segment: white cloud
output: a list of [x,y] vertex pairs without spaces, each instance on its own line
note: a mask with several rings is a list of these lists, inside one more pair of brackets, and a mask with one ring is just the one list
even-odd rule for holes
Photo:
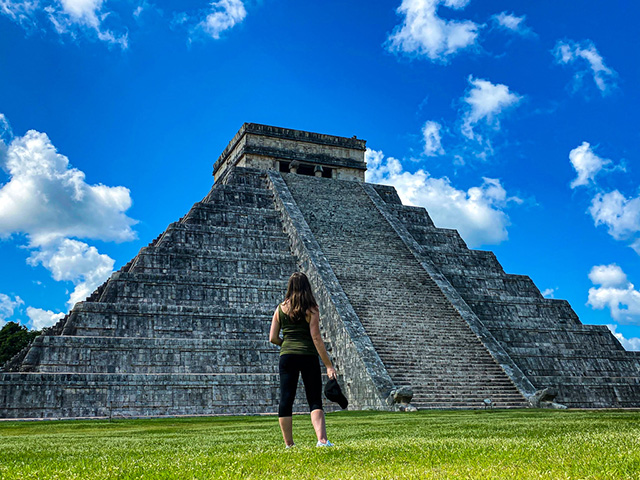
[[616,81],[617,73],[612,69],[605,65],[604,58],[600,55],[593,42],[586,40],[578,43],[570,40],[566,41],[558,41],[552,51],[558,64],[572,65],[576,71],[574,78],[574,90],[578,90],[583,84],[584,77],[590,74],[596,86],[603,96],[609,93],[617,87]]
[[0,0],[0,13],[21,26],[30,33],[36,30],[45,30],[52,26],[59,35],[67,35],[73,39],[77,39],[80,33],[120,47],[125,50],[128,46],[128,33],[125,27],[119,24],[117,31],[104,26],[105,22],[117,17],[115,11],[105,8],[105,0]]
[[441,130],[442,126],[437,122],[431,121],[427,121],[424,125],[422,130],[424,142],[424,153],[429,156],[441,155],[445,153],[441,143]]
[[[640,255],[640,196],[628,198],[618,190],[596,193],[592,199],[588,211],[594,221],[596,227],[602,225],[606,226],[608,233],[615,239],[619,241],[628,241],[630,247]],[[595,179],[599,172],[611,164],[611,160],[599,157],[588,142],[583,142],[580,146],[572,149],[569,156],[572,165],[578,175],[571,183],[571,188],[592,184],[596,184]],[[615,166],[612,170],[625,170],[623,166]]]
[[14,22],[20,25],[28,31],[34,30],[35,25],[35,15],[40,7],[40,2],[37,0],[25,0],[21,1],[9,0],[0,0],[0,14],[4,15]]
[[95,27],[99,27],[100,23],[98,16],[102,8],[103,0],[59,0],[64,12],[68,14],[73,20],[79,23],[84,23],[95,28]]
[[189,12],[180,12],[163,5],[161,9],[146,0],[119,2],[112,0],[0,0],[0,14],[20,25],[30,33],[34,31],[54,31],[58,34],[74,40],[85,38],[96,40],[125,49],[129,47],[129,31],[143,27],[140,17],[143,12],[150,11],[157,12],[159,17],[167,20],[172,27],[181,27],[191,35],[196,34],[210,38],[219,39],[222,32],[227,31],[243,21],[248,13],[242,0],[219,0],[201,3],[206,7],[193,9]]
[[27,316],[29,317],[31,326],[32,329],[39,330],[43,328],[49,327],[53,325],[59,320],[64,317],[65,313],[55,313],[51,311],[32,307],[27,307]]
[[461,131],[466,138],[482,141],[482,136],[474,132],[475,126],[481,123],[495,130],[499,130],[500,126],[499,117],[504,114],[507,110],[515,106],[521,101],[523,97],[510,91],[508,86],[501,84],[493,84],[489,81],[475,78],[469,76],[468,81],[471,86],[462,100],[465,104]]
[[99,40],[116,45],[124,49],[128,48],[128,32],[124,30],[118,33],[104,27],[104,20],[115,14],[114,12],[104,8],[104,0],[59,0],[58,2],[50,4],[45,10],[58,33],[63,34],[70,34],[74,39],[78,31],[83,31],[95,34]]
[[434,61],[445,61],[450,56],[461,50],[474,45],[478,36],[479,25],[469,20],[460,21],[443,19],[438,14],[438,9],[440,5],[454,9],[463,9],[471,0],[403,0],[397,11],[400,15],[404,16],[403,23],[395,28],[393,33],[388,38],[387,45],[390,51],[414,55],[425,56]]
[[612,318],[618,322],[633,323],[638,323],[640,320],[640,292],[636,290],[633,284],[629,282],[626,275],[619,266],[613,264],[605,265],[594,266],[589,274],[589,278],[596,287],[589,288],[589,292],[587,305],[595,309],[600,309],[609,308]]
[[13,300],[8,295],[0,293],[0,327],[2,327],[11,316],[13,316],[14,312],[16,308],[24,303],[19,296],[15,296]]
[[39,251],[34,251],[26,262],[33,266],[41,264],[51,272],[55,281],[73,281],[75,288],[71,294],[68,303],[70,309],[76,302],[85,300],[90,294],[112,274],[115,261],[105,254],[100,254],[96,248],[80,241],[68,239],[63,239],[50,242],[40,247]]
[[525,25],[526,15],[519,17],[505,11],[490,17],[499,28],[519,34],[523,36],[535,36],[535,34],[531,28]]
[[0,113],[0,161],[6,155],[7,145],[13,139],[13,135],[11,127],[4,114]]
[[605,165],[610,164],[610,160],[602,158],[595,154],[590,144],[585,141],[580,146],[573,149],[569,155],[570,161],[577,174],[577,178],[571,182],[571,188],[575,188],[578,186],[583,186],[593,182],[595,177]]
[[554,295],[555,289],[551,288],[548,288],[541,292],[541,295],[546,298],[554,298]]
[[628,283],[627,276],[619,266],[615,264],[608,265],[601,265],[593,267],[588,276],[591,281],[594,285],[600,285],[604,287],[613,287],[626,286]]
[[70,167],[68,158],[58,153],[46,134],[31,130],[22,137],[16,137],[10,143],[4,156],[0,160],[0,165],[10,176],[10,181],[0,187],[0,237],[6,237],[14,233],[23,233],[28,235],[33,245],[38,245],[53,237],[74,237],[121,241],[133,240],[136,236],[131,228],[136,222],[125,214],[132,204],[129,190],[124,187],[109,187],[101,184],[91,185],[86,183],[84,172]]
[[[70,167],[68,158],[58,153],[46,134],[30,130],[25,136],[14,138],[5,148],[0,160],[0,165],[10,176],[9,182],[0,186],[0,238],[6,238],[16,233],[25,234],[28,239],[28,246],[32,251],[27,263],[33,266],[41,265],[50,271],[55,281],[71,281],[75,287],[67,303],[71,307],[78,301],[83,300],[113,272],[114,260],[108,256],[99,253],[95,247],[69,237],[98,239],[108,241],[127,241],[137,237],[131,227],[136,221],[128,217],[125,212],[132,205],[128,188],[86,184],[84,172]],[[42,325],[46,314],[59,315],[38,309],[34,309],[38,324]]]
[[640,338],[636,337],[629,338],[625,338],[622,333],[617,332],[617,325],[612,324],[608,324],[607,326],[611,332],[618,340],[626,350],[631,351],[640,351]]
[[195,28],[203,31],[212,38],[219,39],[221,33],[232,28],[243,21],[247,13],[244,5],[241,0],[221,0],[210,3],[210,9],[207,14],[205,19],[198,24]]
[[434,178],[421,169],[412,174],[404,170],[399,160],[389,156],[385,161],[383,152],[368,149],[366,153],[367,169],[365,181],[392,185],[397,189],[400,197],[405,204],[421,206],[426,208],[437,227],[456,229],[470,246],[475,246],[500,243],[508,238],[507,227],[510,223],[508,216],[504,210],[510,202],[521,202],[517,197],[509,197],[498,179],[483,178],[482,185],[463,191],[455,188],[447,177]]
[[632,246],[638,244],[638,239],[633,238],[640,230],[640,197],[631,198],[627,198],[617,190],[606,193],[599,193],[593,199],[590,207],[589,212],[594,220],[596,226],[602,225],[606,226],[610,235],[617,240],[632,240]]

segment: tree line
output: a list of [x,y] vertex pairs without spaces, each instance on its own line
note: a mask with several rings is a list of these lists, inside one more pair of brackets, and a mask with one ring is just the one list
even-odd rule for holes
[[8,322],[0,330],[0,368],[23,348],[29,344],[36,336],[40,335],[41,331],[30,330],[26,327],[14,322]]

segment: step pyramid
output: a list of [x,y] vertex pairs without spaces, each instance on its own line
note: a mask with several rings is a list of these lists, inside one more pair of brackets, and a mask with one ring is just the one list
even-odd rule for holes
[[[86,299],[4,366],[0,376],[0,418],[69,418],[117,416],[159,416],[276,413],[278,394],[278,349],[267,341],[272,311],[283,298],[289,274],[301,269],[310,277],[321,312],[321,331],[352,408],[365,409],[525,407],[539,405],[540,398],[570,407],[640,407],[640,355],[625,350],[605,326],[583,325],[566,301],[543,298],[529,277],[506,274],[492,252],[470,250],[455,230],[436,228],[425,209],[403,205],[393,187],[364,183],[365,141],[246,123],[214,165],[215,182],[210,193]],[[306,411],[303,391],[299,390],[295,410]]]

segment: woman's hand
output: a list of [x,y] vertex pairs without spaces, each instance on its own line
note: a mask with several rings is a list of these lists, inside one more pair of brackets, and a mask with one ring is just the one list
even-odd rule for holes
[[336,371],[334,367],[333,366],[329,366],[328,368],[327,366],[327,375],[329,379],[336,379],[337,377]]

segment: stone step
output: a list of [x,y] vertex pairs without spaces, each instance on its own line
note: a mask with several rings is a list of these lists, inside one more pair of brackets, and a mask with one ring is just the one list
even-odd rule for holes
[[501,382],[498,380],[492,380],[490,375],[483,377],[480,373],[473,377],[456,377],[452,375],[435,375],[413,376],[404,376],[390,371],[390,374],[395,383],[399,385],[411,385],[414,389],[414,395],[425,389],[436,391],[448,391],[452,390],[464,391],[465,389],[484,390],[490,389],[493,391],[504,394],[519,394],[518,391],[512,383]]
[[202,274],[231,277],[239,274],[260,277],[278,277],[287,278],[296,268],[295,261],[289,251],[255,252],[244,251],[238,252],[213,251],[179,248],[172,249],[162,248],[148,248],[139,254],[129,273],[165,273],[170,272],[174,274]]
[[270,329],[271,314],[253,318],[247,317],[227,317],[185,316],[153,315],[139,316],[111,314],[107,317],[102,315],[82,313],[76,316],[73,320],[74,335],[83,336],[150,337],[179,338],[183,337],[194,338],[243,338],[247,335],[257,335],[266,338]]
[[410,383],[414,391],[414,397],[423,398],[430,396],[440,396],[444,395],[448,396],[463,395],[480,395],[484,396],[491,395],[497,398],[516,398],[523,399],[522,395],[511,385],[510,389],[506,388],[502,385],[486,385],[470,383],[466,384],[441,381],[443,382],[433,382],[429,384],[419,383]]
[[249,307],[253,304],[268,304],[277,305],[282,299],[286,290],[286,278],[270,279],[246,275],[238,276],[234,278],[224,277],[213,277],[209,275],[195,274],[188,275],[137,273],[114,274],[107,284],[101,298],[103,302],[146,303],[156,304],[161,303],[178,305],[219,304],[230,304]]
[[24,363],[26,365],[33,363],[39,372],[120,373],[146,373],[150,374],[165,373],[277,373],[279,349],[268,342],[267,337],[239,339],[213,339],[115,337],[41,336],[34,343]]
[[613,361],[622,360],[628,360],[635,361],[635,355],[629,355],[625,350],[594,350],[586,351],[582,348],[576,348],[578,345],[574,343],[573,348],[564,347],[561,345],[544,345],[533,347],[519,347],[509,346],[509,354],[519,357],[548,357],[552,356],[556,360],[572,358],[577,359],[588,359],[592,360],[599,359],[608,359]]
[[400,350],[395,355],[393,352],[377,350],[384,363],[393,366],[419,366],[421,370],[432,365],[434,369],[449,364],[457,368],[461,366],[470,368],[482,366],[489,367],[496,365],[494,359],[479,355],[473,356],[469,355],[465,352],[455,353],[455,350],[433,352],[426,350],[415,349],[419,355]]
[[[274,228],[272,232],[261,230],[246,229],[226,227],[219,227],[220,231],[211,232],[188,230],[169,230],[155,246],[158,251],[175,249],[190,250],[199,250],[209,252],[225,252],[234,253],[238,252],[259,253],[279,252],[288,251],[289,247],[289,240],[281,231]],[[146,251],[146,247],[140,251]]]
[[[387,205],[388,209],[399,219],[406,224],[420,226],[433,229],[435,226],[433,222],[425,208],[405,205]],[[377,187],[375,191],[378,191]]]
[[[422,405],[418,405],[417,408],[419,410],[478,410],[486,408],[484,405],[478,405],[474,404],[472,405],[463,403],[449,404],[435,404]],[[496,404],[491,408],[502,409],[518,409],[525,408],[529,405],[517,404]]]
[[421,225],[408,225],[407,229],[421,247],[427,251],[442,252],[449,252],[454,253],[458,251],[468,251],[466,244],[457,231],[449,229],[425,227]]
[[228,227],[250,229],[254,231],[258,231],[262,230],[270,232],[275,232],[279,231],[281,227],[278,218],[270,215],[268,211],[259,213],[245,212],[208,211],[204,208],[194,208],[183,218],[182,222],[186,224],[197,224],[214,225],[222,227]]
[[264,187],[258,188],[244,185],[240,186],[232,185],[217,185],[201,203],[218,203],[226,205],[231,205],[244,207],[248,206],[256,208],[270,208],[273,204],[273,197],[271,192]]
[[440,403],[448,401],[463,401],[483,404],[485,399],[490,399],[494,402],[512,402],[516,403],[518,402],[522,404],[526,403],[525,399],[520,394],[506,395],[502,395],[489,391],[484,392],[480,391],[462,391],[458,390],[449,394],[445,391],[441,392],[418,394],[414,395],[411,403],[421,404],[429,402],[433,402]]
[[[253,414],[277,413],[279,381],[277,374],[184,374],[117,374],[113,373],[97,374],[65,373],[0,373],[2,402],[0,406],[0,418],[52,418],[174,416],[184,415]],[[298,389],[294,411],[308,412],[303,390]],[[334,404],[327,404],[325,410],[330,411],[340,409]]]
[[[233,238],[246,236],[258,239],[264,237],[268,238],[272,237],[280,239],[282,238],[287,239],[286,235],[284,235],[280,224],[276,224],[270,225],[270,228],[257,228],[253,225],[241,225],[235,226],[208,224],[184,223],[180,221],[169,224],[166,231],[161,235],[160,242],[175,236],[177,241],[182,241],[183,236],[188,236],[188,238],[197,238],[200,236],[204,237],[208,241],[212,238],[232,237]],[[190,243],[186,241],[182,243]]]
[[66,331],[73,335],[135,337],[167,337],[210,338],[217,337],[231,338],[253,333],[267,335],[271,319],[276,306],[270,303],[248,305],[244,308],[233,308],[225,304],[186,306],[161,304],[80,302],[73,308]]
[[264,315],[271,317],[277,304],[263,304],[257,303],[248,307],[239,307],[226,304],[203,304],[191,306],[171,305],[160,303],[155,304],[151,303],[146,304],[121,302],[117,304],[100,302],[78,302],[72,311],[77,311],[108,314],[121,313],[148,315],[172,315],[195,316],[254,316],[258,317]]

